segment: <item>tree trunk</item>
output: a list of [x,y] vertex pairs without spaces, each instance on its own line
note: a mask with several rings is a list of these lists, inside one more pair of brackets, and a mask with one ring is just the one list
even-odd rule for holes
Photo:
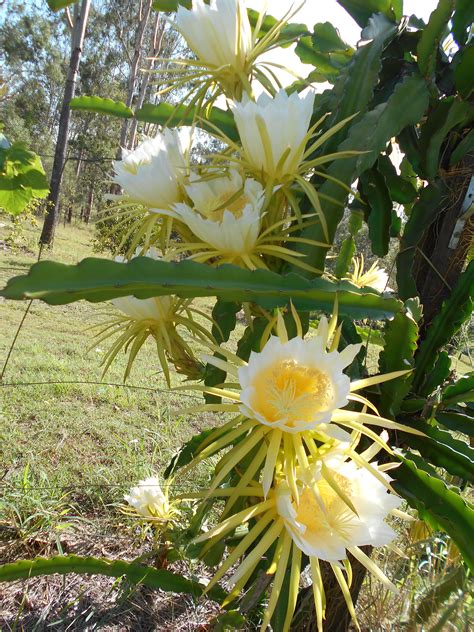
[[[155,25],[152,39],[148,55],[149,59],[148,66],[143,74],[135,109],[142,108],[146,95],[150,77],[150,74],[154,66],[156,56],[160,53],[162,46],[163,38],[165,30],[165,21],[160,18],[160,14],[158,13],[155,20]],[[128,147],[134,149],[138,122],[134,117],[130,124]]]
[[[135,92],[140,61],[142,57],[143,42],[146,28],[150,15],[152,7],[152,0],[146,0],[141,5],[140,18],[137,29],[135,38],[133,55],[130,60],[130,71],[128,81],[127,96],[126,103],[127,107],[132,107],[133,99]],[[121,156],[121,148],[130,147],[130,142],[127,143],[127,137],[129,122],[128,118],[123,120],[117,157],[119,160]]]
[[[474,164],[474,153],[470,153],[461,163],[449,168],[441,169],[439,174],[444,184],[442,207],[435,222],[428,229],[414,262],[414,277],[423,307],[423,322],[421,332],[423,336],[445,299],[449,296],[461,273],[464,265],[472,231],[473,218],[470,212],[474,199],[474,176],[472,176]],[[446,162],[450,161],[448,154]]]
[[93,207],[94,195],[94,191],[92,186],[91,186],[88,197],[87,205],[84,210],[83,217],[84,223],[88,224],[90,219],[91,213]]
[[66,161],[70,115],[70,101],[74,97],[78,71],[82,50],[91,0],[82,0],[81,6],[75,5],[74,16],[74,27],[72,32],[71,55],[65,87],[59,122],[58,132],[50,185],[50,191],[47,202],[46,216],[39,242],[43,245],[52,245],[55,229],[59,216],[59,198],[61,182]]
[[[329,563],[320,561],[322,577],[326,596],[326,617],[324,621],[324,628],[326,632],[347,632],[351,625],[352,621],[341,590]],[[291,628],[292,632],[317,632],[313,591],[312,586],[301,591],[296,608]],[[350,592],[355,605],[366,573],[365,567],[349,553],[348,557],[353,571],[353,577]],[[370,557],[372,546],[365,546],[360,548]]]

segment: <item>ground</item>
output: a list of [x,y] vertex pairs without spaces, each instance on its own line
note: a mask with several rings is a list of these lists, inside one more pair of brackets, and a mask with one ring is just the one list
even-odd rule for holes
[[[168,390],[153,357],[153,347],[144,348],[137,358],[127,385],[123,385],[125,355],[119,357],[103,380],[100,362],[107,343],[95,343],[91,326],[103,320],[105,307],[81,302],[66,306],[53,307],[34,302],[26,317],[0,383],[1,410],[0,453],[0,563],[40,555],[71,553],[129,559],[150,551],[151,543],[141,527],[122,514],[123,494],[140,479],[163,470],[172,455],[191,434],[216,422],[212,417],[180,414],[179,410],[195,401]],[[191,630],[206,630],[218,607],[140,587],[131,591],[114,579],[95,576],[93,581],[77,575],[64,578],[58,576],[0,585],[0,629],[5,630]],[[59,226],[53,252],[44,252],[42,257],[72,263],[92,254],[90,228],[82,226]],[[14,274],[23,274],[36,259],[38,228],[27,228],[22,248],[13,250],[0,241],[0,285]],[[0,371],[5,362],[16,331],[25,312],[26,302],[0,302]],[[384,612],[376,612],[371,604],[373,593],[370,585],[358,603],[365,621],[375,616],[382,630],[403,628],[383,627],[383,618],[391,617],[389,605]],[[371,347],[369,362],[375,366],[378,350]],[[404,573],[404,565],[397,561],[391,571]],[[206,569],[195,567],[185,571],[204,574]],[[397,602],[397,611],[402,612],[404,606]],[[210,312],[209,303],[199,306]]]

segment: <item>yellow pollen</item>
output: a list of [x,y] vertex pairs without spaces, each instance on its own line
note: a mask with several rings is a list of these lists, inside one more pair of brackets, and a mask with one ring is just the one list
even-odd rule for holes
[[245,206],[249,204],[250,200],[247,195],[243,194],[235,199],[235,193],[227,192],[222,194],[216,199],[213,200],[212,208],[203,212],[207,218],[215,222],[220,222],[223,220],[224,212],[229,211],[238,219],[242,216]]
[[[323,537],[327,537],[328,532],[335,532],[341,537],[349,540],[350,532],[355,515],[323,478],[317,484],[326,512],[324,512],[318,503],[313,493],[309,487],[305,487],[299,498],[299,504],[292,503],[296,513],[296,520],[307,528],[308,532]],[[338,485],[350,496],[351,483],[344,477],[336,475]]]
[[261,371],[254,380],[255,393],[252,408],[271,423],[284,420],[287,426],[292,427],[297,423],[302,421],[309,423],[313,421],[316,414],[329,408],[333,399],[334,391],[331,379],[327,374],[313,367],[302,366],[291,360],[282,360]]

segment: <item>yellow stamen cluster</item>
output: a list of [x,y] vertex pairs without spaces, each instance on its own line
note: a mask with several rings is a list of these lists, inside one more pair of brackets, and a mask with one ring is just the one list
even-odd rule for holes
[[[335,350],[339,339],[336,313],[329,323],[323,317],[316,337],[307,341],[299,337],[290,340],[280,314],[275,320],[278,336],[269,338],[260,353],[253,353],[247,363],[220,347],[227,360],[205,358],[237,378],[238,382],[217,388],[198,387],[233,403],[200,405],[197,410],[236,412],[236,416],[223,426],[214,430],[196,450],[194,458],[180,473],[185,473],[203,460],[227,449],[217,465],[208,490],[203,494],[206,499],[225,499],[224,509],[217,525],[199,536],[195,542],[204,542],[203,555],[216,543],[244,524],[248,524],[249,531],[222,564],[208,586],[207,591],[239,561],[243,559],[228,581],[234,588],[224,603],[229,603],[238,596],[270,547],[276,544],[272,560],[265,566],[267,574],[274,574],[274,584],[261,628],[265,631],[275,609],[288,564],[290,564],[290,592],[284,629],[288,630],[296,603],[303,552],[309,557],[319,631],[324,626],[324,589],[319,563],[320,559],[328,561],[341,588],[354,621],[355,613],[350,595],[351,567],[347,556],[349,552],[391,590],[395,587],[359,547],[366,545],[380,546],[389,542],[395,534],[383,521],[388,514],[404,515],[397,508],[400,501],[394,494],[386,471],[394,464],[380,466],[372,460],[380,449],[392,453],[384,436],[379,436],[367,426],[375,426],[411,430],[367,411],[370,402],[356,392],[366,387],[399,376],[401,372],[367,378],[351,383],[341,370],[351,361],[358,349]],[[361,412],[344,410],[338,406],[351,400],[360,402]],[[356,450],[363,434],[374,443],[362,453]],[[236,501],[244,502],[244,509],[235,512]]]

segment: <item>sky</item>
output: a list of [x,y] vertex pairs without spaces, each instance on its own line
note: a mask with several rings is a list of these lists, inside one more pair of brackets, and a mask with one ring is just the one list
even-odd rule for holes
[[[307,0],[291,21],[305,23],[311,30],[315,23],[329,21],[338,29],[342,39],[352,46],[356,44],[360,36],[361,29],[345,10],[334,0]],[[277,18],[281,18],[292,6],[302,5],[302,0],[246,0],[246,4],[251,8],[261,11],[266,3],[268,7],[267,12]],[[288,49],[279,49],[266,55],[264,59],[284,65],[289,65],[291,59],[291,70],[301,76],[307,76],[311,70],[311,66],[301,63],[296,55],[288,55]],[[415,14],[426,22],[434,9],[438,5],[438,0],[404,0],[404,15]],[[294,77],[285,73],[285,75],[280,74],[280,79],[285,86],[294,81]],[[319,84],[318,89],[325,89],[328,84]]]

